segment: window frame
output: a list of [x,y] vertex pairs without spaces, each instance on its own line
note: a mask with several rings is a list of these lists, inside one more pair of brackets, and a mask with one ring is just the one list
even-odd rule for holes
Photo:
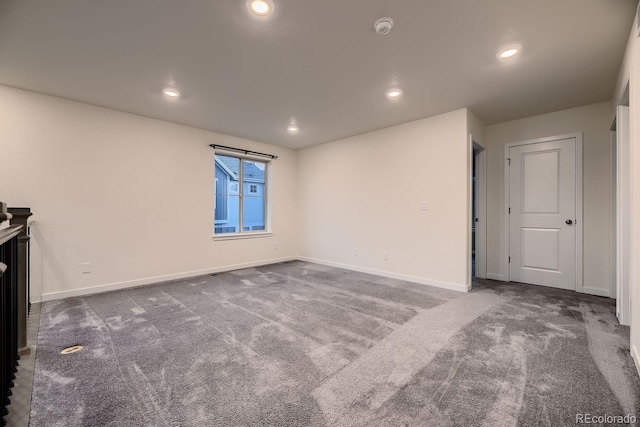
[[[234,232],[220,233],[215,233],[216,224],[215,221],[215,208],[216,188],[215,183],[213,193],[214,203],[213,240],[226,240],[241,239],[257,237],[268,237],[273,235],[271,227],[271,159],[266,159],[261,157],[241,154],[222,150],[214,150],[214,183],[215,181],[215,170],[216,156],[225,156],[239,159],[240,166],[238,174],[238,194],[239,200],[238,231]],[[244,231],[244,200],[245,196],[244,185],[244,161],[258,162],[265,164],[263,191],[265,229],[257,231],[253,230]]]

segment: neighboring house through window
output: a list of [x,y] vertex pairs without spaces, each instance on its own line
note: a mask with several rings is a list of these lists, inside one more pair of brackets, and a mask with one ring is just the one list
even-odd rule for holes
[[266,219],[267,208],[266,203],[266,171],[269,163],[227,155],[215,155],[215,161],[214,234],[226,234],[259,231],[267,231]]
[[216,165],[215,191],[215,195],[216,194],[214,207],[215,211],[215,224],[226,222],[228,217],[227,199],[224,195],[225,191],[224,190],[227,184],[226,178],[223,174],[218,172],[218,168]]

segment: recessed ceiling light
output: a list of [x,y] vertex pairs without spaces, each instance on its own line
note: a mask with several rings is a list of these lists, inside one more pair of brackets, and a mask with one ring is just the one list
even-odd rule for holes
[[374,28],[377,34],[382,35],[387,35],[390,31],[393,26],[393,19],[388,17],[384,17],[379,19],[374,23]]
[[266,16],[270,14],[272,10],[272,6],[270,2],[266,0],[252,0],[249,5],[250,10],[255,14],[261,16]]
[[287,131],[291,134],[296,134],[299,130],[299,129],[296,124],[292,123],[292,124],[288,126]]
[[500,59],[509,59],[515,57],[520,51],[520,47],[518,46],[514,46],[500,51],[499,53],[498,51],[497,57]]
[[180,92],[177,90],[173,88],[166,88],[163,90],[163,94],[169,98],[174,99],[178,99],[176,98],[180,97]]
[[395,99],[399,98],[402,94],[402,90],[401,90],[397,88],[393,88],[388,91],[387,90],[386,96],[390,99]]

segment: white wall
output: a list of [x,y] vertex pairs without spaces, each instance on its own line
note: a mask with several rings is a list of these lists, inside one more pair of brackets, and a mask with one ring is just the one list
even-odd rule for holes
[[[360,270],[463,290],[471,283],[468,270],[469,188],[469,147],[467,129],[467,109],[452,112],[301,150],[298,155],[300,228],[300,255],[307,259]],[[428,201],[428,211],[419,210],[422,201]],[[384,260],[384,252],[389,252],[389,261]],[[354,257],[355,247],[360,253]]]
[[[296,257],[462,290],[469,286],[470,162],[469,132],[488,149],[488,271],[495,279],[503,275],[503,149],[504,143],[573,132],[584,132],[585,287],[604,295],[610,288],[609,241],[609,127],[612,119],[610,102],[485,127],[470,111],[464,109],[295,152],[291,150],[16,89],[0,86],[0,153],[12,160],[0,170],[0,198],[13,206],[29,206],[34,210],[33,243],[33,294],[51,298],[139,284]],[[273,165],[273,237],[216,242],[212,239],[213,169],[211,142],[279,154]],[[82,262],[92,262],[92,273],[81,273]],[[429,211],[420,210],[421,201],[428,201]]]
[[488,249],[487,272],[489,278],[504,280],[506,276],[504,261],[508,255],[504,246],[504,144],[571,133],[583,133],[583,225],[584,259],[583,263],[584,291],[603,296],[609,296],[611,287],[610,232],[611,211],[610,207],[611,177],[610,128],[613,120],[611,102],[596,104],[498,124],[486,127],[488,175],[487,185],[488,189],[488,232],[487,241]]
[[[101,290],[145,283],[218,270],[239,264],[267,263],[271,260],[294,257],[297,253],[295,194],[296,152],[188,127],[11,88],[0,86],[0,150],[3,162],[0,171],[0,199],[12,206],[29,206],[34,211],[32,282],[35,298],[44,293],[46,298],[65,296],[99,286]],[[273,210],[273,237],[227,241],[212,241],[214,168],[212,143],[240,147],[279,155],[272,168]],[[82,262],[92,262],[92,273],[81,273]],[[279,250],[274,250],[275,242],[279,242]]]
[[637,194],[640,188],[640,56],[640,44],[637,31],[637,16],[632,27],[624,59],[621,67],[617,84],[614,93],[614,105],[619,103],[624,92],[627,82],[629,82],[630,88],[629,100],[631,129],[630,128],[631,151],[630,171],[631,177],[630,189],[631,199],[631,247],[630,256],[631,268],[630,275],[631,307],[631,348],[637,368],[640,372],[640,260],[638,254],[640,254],[640,198]]
[[486,127],[477,117],[474,113],[468,110],[467,123],[468,128],[468,132],[473,136],[473,140],[479,144],[486,148]]

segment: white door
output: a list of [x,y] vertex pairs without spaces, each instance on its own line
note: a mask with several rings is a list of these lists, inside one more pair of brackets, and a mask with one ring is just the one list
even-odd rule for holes
[[510,164],[509,169],[510,181],[509,194],[510,251],[509,274],[512,281],[576,290],[576,144],[575,137],[557,140],[509,147]]
[[618,106],[616,120],[616,224],[616,312],[620,323],[624,325],[630,325],[631,309],[630,311],[629,277],[630,261],[629,257],[630,245],[630,166],[629,162],[630,156],[630,144],[629,133],[630,129],[629,114],[629,107]]

